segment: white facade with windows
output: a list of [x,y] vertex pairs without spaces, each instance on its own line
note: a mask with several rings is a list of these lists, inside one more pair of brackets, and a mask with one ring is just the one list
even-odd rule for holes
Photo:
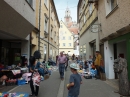
[[60,23],[59,36],[60,36],[59,43],[60,44],[59,49],[59,53],[62,51],[64,51],[65,54],[70,54],[70,55],[74,53],[74,47],[73,49],[74,46],[73,33],[71,33],[65,25],[63,21],[61,19]]

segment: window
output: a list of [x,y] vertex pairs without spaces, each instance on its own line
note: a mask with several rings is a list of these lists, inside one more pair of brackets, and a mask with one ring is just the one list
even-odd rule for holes
[[65,46],[65,43],[63,43],[63,46]]
[[86,21],[86,15],[84,15],[84,24]]
[[106,14],[107,15],[116,7],[118,3],[117,0],[105,0],[105,4]]
[[111,0],[111,10],[113,10],[117,5],[117,0]]
[[52,56],[52,47],[50,47],[50,56]]
[[60,28],[62,28],[62,25],[60,25]]
[[89,13],[91,16],[92,10],[92,4],[90,4],[89,7]]
[[65,40],[65,36],[63,36],[62,40]]
[[33,6],[33,0],[27,0],[27,1],[32,8]]
[[44,27],[44,31],[48,33],[48,21],[45,15]]
[[47,1],[49,0],[44,0],[44,2],[47,8]]
[[50,37],[54,36],[52,35],[53,33],[53,27],[51,25],[51,30]]
[[47,51],[47,47],[45,43],[44,45],[44,60],[46,60]]
[[71,46],[71,44],[70,42],[68,46]]
[[54,39],[56,42],[56,31],[55,33]]
[[68,39],[71,40],[71,36],[69,36]]

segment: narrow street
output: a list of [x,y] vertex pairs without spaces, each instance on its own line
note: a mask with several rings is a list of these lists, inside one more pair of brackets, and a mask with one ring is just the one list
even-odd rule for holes
[[[88,79],[82,78],[83,82],[83,84],[81,86],[80,93],[79,97],[119,97],[119,94],[115,93],[114,92],[114,91],[118,91],[117,90],[106,83],[106,81],[97,80],[93,79]],[[50,77],[50,78],[46,80],[41,82],[40,90],[39,92],[39,96],[37,97],[57,97],[61,81],[59,77],[59,75],[58,71],[55,71]],[[69,77],[71,73],[69,69],[68,67],[68,71],[65,72],[65,80],[63,81],[64,83],[64,87],[61,88],[64,90],[59,90],[63,92],[63,96],[62,95],[58,97],[66,97],[67,97],[68,91],[66,88],[66,85],[69,81]],[[27,85],[19,86],[9,91],[10,92],[17,92],[28,93],[29,95],[30,91],[30,87],[28,83]]]

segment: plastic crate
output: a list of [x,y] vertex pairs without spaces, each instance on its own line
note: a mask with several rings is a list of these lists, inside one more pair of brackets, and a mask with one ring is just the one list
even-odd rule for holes
[[17,85],[22,85],[26,84],[26,83],[25,79],[21,80],[17,80]]

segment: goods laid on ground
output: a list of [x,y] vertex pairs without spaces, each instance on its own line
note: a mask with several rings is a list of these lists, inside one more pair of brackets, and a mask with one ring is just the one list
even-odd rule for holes
[[90,69],[90,72],[86,72],[83,68],[83,70],[78,70],[78,73],[83,77],[87,79],[93,79],[91,78],[95,77],[96,73],[97,75],[97,70],[95,69]]
[[28,97],[30,95],[26,93],[11,93],[3,92],[5,93],[0,93],[0,97]]

